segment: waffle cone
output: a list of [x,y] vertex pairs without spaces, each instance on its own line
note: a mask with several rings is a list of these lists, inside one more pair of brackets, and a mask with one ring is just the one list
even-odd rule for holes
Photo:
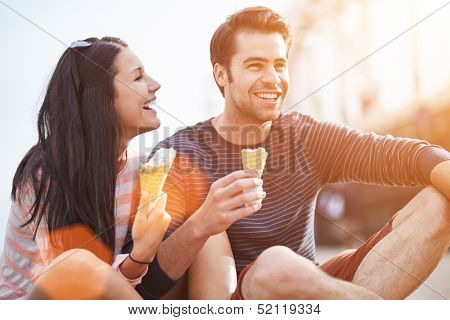
[[164,185],[176,154],[176,151],[172,149],[159,149],[162,150],[160,154],[164,152],[169,152],[169,156],[164,159],[159,159],[158,165],[155,165],[155,161],[152,162],[153,158],[147,163],[141,166],[140,174],[141,202],[144,198],[146,202],[153,202],[158,196],[162,191]]
[[243,149],[241,150],[241,154],[243,166],[244,169],[255,169],[259,172],[258,177],[261,178],[266,162],[268,154],[264,148],[260,147],[256,149]]

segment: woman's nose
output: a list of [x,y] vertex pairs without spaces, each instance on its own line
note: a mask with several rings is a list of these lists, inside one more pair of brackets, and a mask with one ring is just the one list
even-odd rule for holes
[[161,86],[160,83],[153,79],[149,77],[149,79],[148,88],[149,92],[155,92],[159,90]]

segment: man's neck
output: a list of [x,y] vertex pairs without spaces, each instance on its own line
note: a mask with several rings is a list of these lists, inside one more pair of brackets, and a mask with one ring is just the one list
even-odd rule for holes
[[254,145],[263,142],[268,136],[270,132],[272,121],[260,122],[250,121],[233,113],[227,112],[226,110],[215,118],[212,121],[213,126],[220,136],[221,136],[226,140],[237,145]]

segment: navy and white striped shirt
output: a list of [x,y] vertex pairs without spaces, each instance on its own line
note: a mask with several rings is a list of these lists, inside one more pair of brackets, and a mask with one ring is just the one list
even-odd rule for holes
[[157,145],[153,152],[162,147],[168,148],[172,147],[177,150],[177,157],[164,188],[168,196],[167,210],[172,216],[172,223],[168,230],[169,235],[186,220],[202,203],[209,191],[211,183],[234,171],[242,169],[241,149],[248,148],[264,147],[269,154],[262,178],[267,195],[260,210],[252,215],[236,222],[227,230],[232,247],[238,272],[257,257],[262,251],[274,245],[282,245],[315,262],[314,213],[317,195],[321,187],[328,183],[347,182],[359,182],[384,185],[396,185],[409,186],[430,184],[420,167],[422,155],[435,148],[425,141],[366,133],[330,122],[319,122],[308,116],[294,112],[283,116],[274,121],[268,138],[260,144],[250,146],[232,144],[221,137],[212,126],[211,119],[180,131]]

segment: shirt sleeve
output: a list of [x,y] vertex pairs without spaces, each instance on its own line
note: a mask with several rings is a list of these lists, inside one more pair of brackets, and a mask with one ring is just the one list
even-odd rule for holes
[[436,146],[432,146],[431,148],[426,148],[424,152],[421,153],[420,158],[419,165],[419,169],[421,172],[423,177],[431,184],[430,178],[431,172],[434,168],[436,166],[440,163],[445,161],[450,160],[450,153],[446,150],[440,147]]
[[42,246],[48,244],[45,222],[41,222],[36,238],[34,238],[35,228],[35,223],[33,222],[24,226],[30,217],[30,211],[33,206],[35,199],[34,193],[29,185],[18,191],[16,200],[12,202],[11,208],[6,228],[5,239],[2,257],[0,261],[0,299],[18,299],[26,295],[33,285],[37,278],[51,261],[49,256],[44,252],[48,251]]
[[[39,263],[43,267],[47,266],[56,258],[57,254],[52,245],[51,245],[49,232],[47,226],[46,218],[43,218],[37,226],[37,219],[35,219],[30,223],[23,227],[23,230],[27,233],[30,238],[27,240],[32,240],[38,248],[40,256]],[[13,209],[15,216],[20,224],[23,225],[30,219],[35,200],[36,199],[34,191],[31,186],[31,184],[28,184],[24,191],[21,191],[17,200],[13,205]]]
[[357,182],[373,184],[397,186],[406,186],[425,185],[429,184],[429,175],[427,178],[423,155],[427,154],[435,148],[440,148],[421,140],[406,138],[395,138],[389,134],[384,136],[373,133],[367,133],[341,125],[329,122],[323,122],[307,117],[302,143],[304,148],[315,164],[322,184],[342,182]]

